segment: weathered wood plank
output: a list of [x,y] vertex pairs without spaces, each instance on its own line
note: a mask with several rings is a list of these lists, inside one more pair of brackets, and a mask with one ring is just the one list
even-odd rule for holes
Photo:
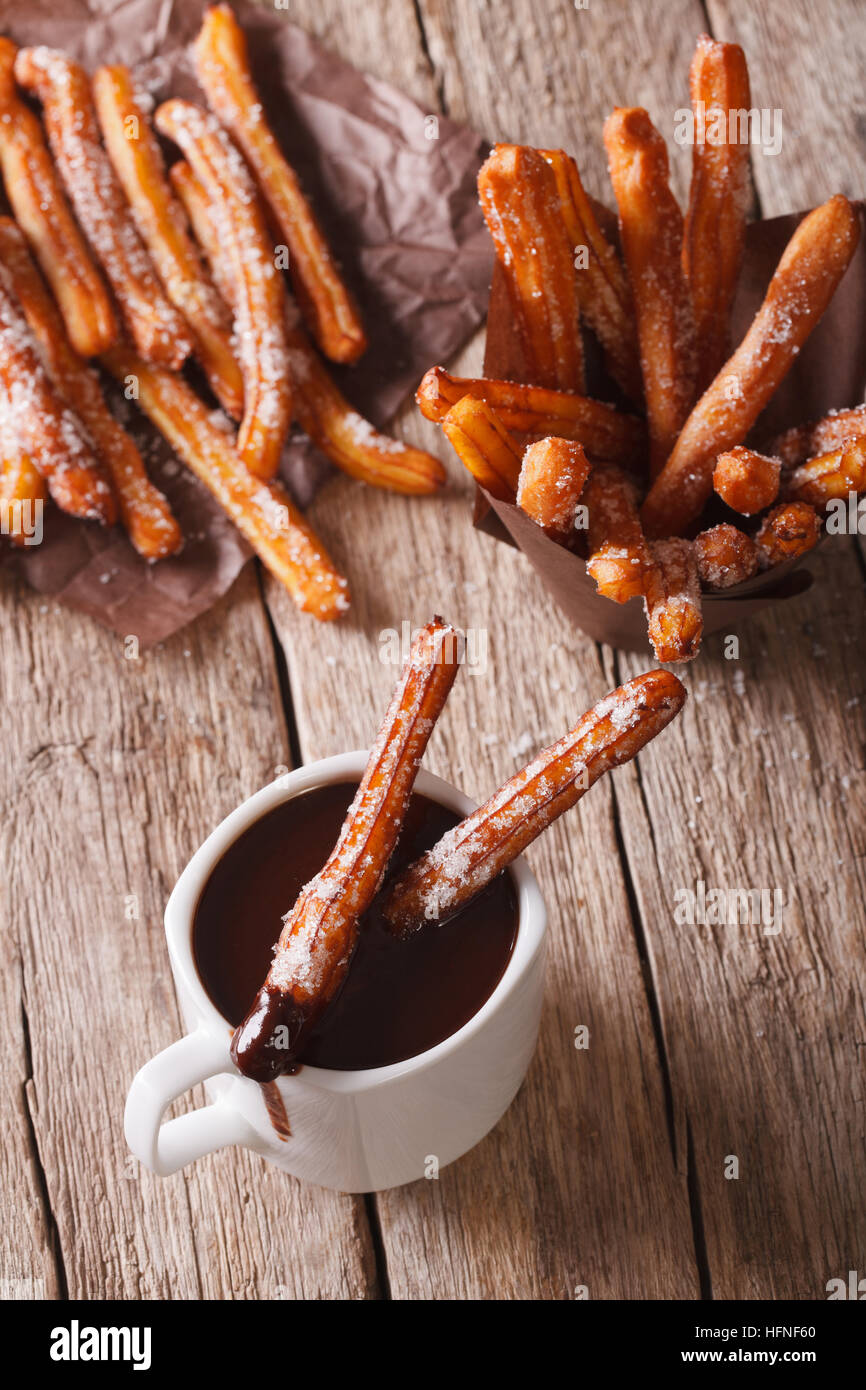
[[839,191],[856,198],[866,197],[866,128],[861,80],[866,60],[866,30],[859,0],[835,0],[817,7],[806,0],[743,5],[726,0],[708,0],[708,10],[716,37],[742,44],[749,63],[753,106],[781,111],[783,136],[780,154],[754,153],[753,172],[765,216],[774,216],[812,206]]
[[[531,854],[552,912],[552,956],[541,1045],[526,1088],[502,1124],[482,1146],[438,1179],[377,1198],[392,1293],[397,1297],[573,1297],[577,1285],[586,1285],[592,1297],[694,1297],[698,1289],[684,1172],[670,1154],[662,1076],[618,854],[610,791],[600,788],[582,814],[555,828]],[[445,499],[427,504],[370,495],[346,480],[335,480],[318,500],[313,513],[351,575],[354,599],[349,622],[319,636],[312,664],[302,623],[275,584],[266,583],[268,601],[287,652],[303,754],[309,758],[370,741],[395,673],[377,660],[377,633],[423,622],[434,610],[487,636],[490,666],[484,675],[463,674],[427,758],[429,767],[480,796],[508,775],[528,752],[565,729],[605,689],[595,646],[566,628],[519,557],[470,530],[467,484],[454,468],[454,487]],[[561,16],[533,12],[530,6],[421,4],[424,34],[449,110],[489,134],[570,143],[574,130],[592,131],[596,146],[584,161],[599,175],[601,120],[615,96],[601,92],[592,104],[575,90],[568,53],[563,54]],[[551,67],[556,100],[547,109],[527,100],[534,54]],[[407,435],[443,453],[441,439],[409,409],[403,419]],[[649,99],[646,63],[634,50],[634,73],[620,74],[635,99]],[[608,22],[568,13],[589,45]],[[687,59],[687,46],[673,17],[665,20],[664,39]],[[592,1030],[590,1052],[574,1050],[574,1029],[583,1022]],[[510,56],[515,42],[529,65],[526,69]],[[376,69],[378,53],[356,59]],[[466,357],[479,366],[480,343]],[[483,40],[485,64],[476,62]]]
[[[569,1298],[583,1284],[593,1297],[693,1297],[697,1290],[685,1181],[673,1162],[667,1134],[662,1078],[616,846],[609,790],[599,788],[580,813],[550,832],[531,854],[551,912],[551,956],[541,1045],[526,1086],[511,1111],[484,1144],[439,1177],[377,1198],[392,1295],[401,1298]],[[566,631],[519,557],[470,529],[468,492],[455,470],[454,488],[445,499],[425,503],[387,496],[373,498],[347,480],[334,480],[316,502],[314,517],[351,573],[354,597],[349,622],[311,636],[277,585],[266,584],[267,599],[286,650],[304,758],[369,744],[397,672],[379,660],[379,633],[421,623],[437,610],[487,642],[487,671],[463,670],[425,761],[430,768],[480,798],[537,748],[565,729],[606,688],[594,645]],[[589,1052],[575,1051],[573,1030],[584,1022],[592,1032]],[[422,421],[412,421],[407,434],[435,445]]]
[[[688,104],[688,66],[696,37],[706,25],[701,4],[691,0],[662,5],[538,5],[529,0],[512,0],[508,5],[491,0],[419,0],[427,40],[448,114],[468,121],[493,140],[509,140],[569,150],[578,159],[588,190],[609,205],[613,204],[602,140],[602,123],[615,105],[644,105],[664,135],[673,136],[675,108]],[[672,161],[672,180],[679,194],[687,189],[688,165],[682,158]]]
[[[665,1028],[677,1123],[691,1128],[713,1290],[716,1298],[824,1298],[827,1280],[857,1266],[866,1212],[861,1159],[865,1136],[862,1049],[866,972],[863,965],[866,852],[863,760],[866,683],[862,655],[865,633],[861,580],[845,543],[814,562],[817,583],[809,595],[742,628],[738,660],[725,659],[723,635],[715,634],[688,680],[692,698],[679,727],[683,756],[647,758],[617,783],[624,832]],[[674,915],[681,890],[695,890],[699,880],[710,889],[780,892],[784,899],[779,933],[760,925],[678,925]],[[736,1181],[724,1172],[732,1154],[740,1164]],[[624,657],[620,667],[629,674],[640,664]]]
[[[21,1084],[20,1019],[22,993],[29,1018],[33,1070],[27,1096],[70,1297],[366,1296],[373,1288],[372,1254],[363,1210],[355,1200],[304,1190],[249,1154],[223,1153],[170,1180],[154,1179],[129,1158],[121,1131],[125,1091],[136,1067],[179,1035],[180,1025],[161,925],[164,901],[185,861],[217,821],[289,760],[273,657],[255,572],[250,568],[215,611],[164,646],[134,661],[125,659],[122,642],[84,618],[55,608],[4,579],[2,691],[4,879],[19,886],[11,902],[8,941],[21,960],[5,982],[6,1033],[17,1045],[17,1080]],[[21,1232],[32,1242],[33,1273],[54,1293],[43,1219],[31,1214]],[[24,1212],[35,1212],[32,1171],[22,1170],[11,1197]],[[29,1252],[21,1242],[15,1254],[25,1269]]]
[[[780,1077],[752,1053],[763,1045],[745,1025],[737,1026],[757,998],[755,980],[746,967],[747,953],[755,971],[758,953],[770,949],[787,959],[787,939],[764,938],[743,953],[742,975],[733,983],[724,975],[729,953],[715,949],[709,960],[694,947],[693,934],[677,949],[675,943],[682,937],[671,934],[671,885],[687,886],[701,874],[710,882],[709,864],[717,882],[731,886],[771,885],[798,863],[801,838],[808,847],[806,858],[810,864],[829,864],[828,853],[834,841],[834,828],[816,840],[815,823],[820,824],[820,809],[813,800],[794,793],[798,783],[796,767],[779,770],[771,813],[760,819],[774,831],[762,849],[758,840],[744,884],[739,826],[747,824],[746,806],[754,819],[754,779],[760,787],[766,774],[750,745],[731,785],[712,771],[731,761],[730,748],[734,725],[763,730],[778,727],[779,715],[773,711],[773,692],[779,685],[768,685],[766,673],[782,663],[795,689],[803,690],[804,644],[808,647],[809,633],[800,634],[791,652],[791,614],[786,618],[767,617],[753,627],[752,634],[767,633],[753,658],[752,679],[731,678],[730,666],[711,654],[704,661],[715,673],[708,677],[699,666],[694,676],[699,694],[725,678],[726,709],[720,716],[712,704],[716,722],[702,718],[699,736],[686,737],[682,756],[672,750],[672,741],[648,751],[640,760],[640,776],[652,791],[649,818],[637,793],[637,773],[626,774],[616,789],[623,833],[660,1001],[665,1045],[671,1056],[674,1133],[680,1174],[686,1165],[688,1132],[692,1132],[694,1191],[710,1209],[705,1217],[711,1278],[717,1296],[737,1297],[790,1292],[809,1297],[823,1296],[824,1282],[848,1256],[837,1236],[851,1218],[862,1223],[850,1162],[861,1126],[858,1118],[846,1119],[846,1098],[839,1087],[830,1105],[822,1105],[822,1088],[834,1075],[833,1055],[823,1055],[817,1080],[790,1066]],[[619,1247],[601,1278],[593,1264],[593,1236],[582,1229],[571,1193],[559,1205],[550,1192],[569,1193],[555,1159],[551,1159],[551,1114],[557,1115],[567,1136],[567,1117],[587,1104],[587,1095],[569,1095],[575,1110],[563,1105],[561,1090],[568,1089],[566,1051],[552,1043],[550,1010],[534,1076],[514,1111],[487,1144],[453,1171],[454,1182],[472,1193],[472,1209],[452,1192],[447,1171],[437,1185],[383,1197],[380,1206],[386,1250],[398,1252],[399,1268],[391,1271],[394,1292],[409,1297],[438,1292],[479,1293],[494,1296],[530,1290],[560,1297],[569,1282],[567,1247],[582,1251],[582,1268],[591,1267],[590,1284],[595,1295],[630,1287],[619,1265]],[[552,113],[519,97],[522,55],[539,53],[538,31],[547,21],[546,16],[521,16],[523,28],[499,7],[430,4],[422,6],[428,43],[452,113],[468,117],[490,134],[569,144],[566,99],[552,102]],[[482,584],[489,585],[489,596],[474,609],[465,599],[455,618],[465,623],[464,611],[478,611],[478,622],[489,621],[492,641],[498,617],[513,595],[511,611],[495,646],[508,639],[540,683],[540,644],[556,624],[555,616],[545,614],[546,600],[533,587],[516,557],[500,556],[478,537],[468,537],[460,546],[461,570],[478,544],[488,547]],[[684,100],[685,74],[695,33],[704,26],[700,20],[690,29],[680,18],[676,26],[678,51],[668,70],[653,65],[641,88],[640,76],[612,94],[611,101],[640,101],[648,105],[664,130],[665,116]],[[401,589],[410,582],[412,547],[423,543],[422,575],[411,583],[413,602],[420,610],[410,616],[420,621],[426,614],[418,601],[425,588],[448,609],[442,596],[457,562],[450,526],[441,584],[433,585],[425,564],[436,520],[421,521],[407,510],[406,523],[410,529],[405,542],[396,534],[384,545],[378,536],[371,540],[371,553],[388,551],[392,564],[405,545],[407,556]],[[774,1183],[772,1173],[791,1115],[798,1113],[797,1090],[808,1081],[805,1102],[813,1121],[830,1130],[845,1156],[842,1175],[834,1182],[829,1175],[833,1159],[827,1148],[811,1141],[806,1127],[796,1162]],[[528,698],[497,685],[495,693],[479,702],[485,714],[451,708],[448,717],[468,735],[474,726],[486,730],[493,709],[497,711],[490,734],[500,740],[504,713],[534,708],[532,730],[540,739],[553,730],[542,730],[537,689]],[[622,890],[617,861],[600,855],[601,794],[595,794],[592,838],[594,878],[587,890],[589,923],[604,920],[599,903],[615,903]],[[535,1161],[539,1160],[525,1132],[511,1149],[512,1127],[522,1125],[522,1106],[529,1107],[537,1096],[544,1113],[537,1121],[547,1156],[547,1205],[528,1201],[527,1148]],[[724,1154],[737,1151],[734,1141],[721,1138],[731,1116],[712,1102],[719,1087],[748,1135],[751,1168],[759,1173],[748,1186],[728,1182],[719,1197]],[[339,709],[339,677],[332,677],[333,692],[314,707],[306,699],[301,717],[302,736],[319,751],[339,748],[346,725],[320,711],[325,703]],[[561,827],[536,850],[533,860],[541,862],[545,890],[568,881],[573,872],[568,856],[582,827]],[[575,979],[611,981],[613,946],[609,937],[595,944],[599,963],[582,961],[579,977],[567,945],[551,973],[565,991]],[[512,1154],[524,1179],[522,1215],[509,1207],[501,1177],[496,1217],[486,1194],[494,1164],[509,1174]],[[594,1231],[605,1228],[606,1198],[614,1209],[620,1194],[614,1174],[583,1173],[584,1195],[600,1215]],[[342,501],[345,485],[337,483],[333,494],[321,501],[329,528],[338,509],[345,517],[346,535],[352,535],[352,559],[358,552],[359,526],[351,524],[352,499]],[[861,931],[855,876],[850,877],[834,907],[848,912],[853,938],[845,943],[850,954]],[[709,825],[685,811],[679,820],[669,812],[672,806],[692,807],[706,784],[713,787],[717,814]],[[593,1030],[608,1028],[623,1006],[622,980],[612,986],[593,1018]],[[852,635],[835,623],[827,639],[834,643],[832,683],[844,673],[843,657],[852,654]],[[811,688],[810,700],[803,699],[814,728],[824,728],[823,690]],[[487,76],[471,58],[482,39],[493,52],[494,76]],[[850,1039],[851,1020],[857,1016],[860,984],[844,976],[852,1001],[842,1021]],[[841,552],[834,557],[844,592],[855,592],[849,560]],[[603,167],[600,155],[579,151],[591,185]],[[463,106],[453,78],[449,93],[448,76],[460,69],[461,57],[473,82],[463,81],[458,91],[468,93]],[[682,189],[688,177],[688,154],[674,154],[675,180]],[[555,983],[551,992],[551,1008],[563,1032],[563,1008]],[[511,53],[508,84],[495,70],[497,55]],[[814,886],[798,881],[798,892],[818,908],[821,900]],[[804,1028],[804,1017],[798,1019],[787,1002],[780,1013],[795,1030]],[[632,1286],[641,1297],[652,1296],[643,1268]],[[580,639],[569,638],[572,655],[582,654],[588,666],[591,652]],[[614,1069],[613,1085],[622,1088],[616,1099],[628,1104],[628,1087]],[[506,128],[498,101],[513,102],[506,110],[516,124]],[[618,667],[607,652],[608,683],[619,677]],[[804,603],[819,606],[809,611],[826,615],[817,591]],[[558,702],[545,690],[545,716],[551,716]],[[420,1248],[422,1257],[406,1268],[406,1250]],[[624,658],[623,675],[646,664]],[[822,914],[822,935],[826,935],[836,914]],[[820,1007],[810,1018],[811,1034],[819,1027],[822,1016]],[[751,1067],[761,1082],[744,1083],[742,1073]],[[789,971],[794,980],[806,968],[798,958]],[[517,1232],[512,1247],[502,1244],[508,1227]],[[539,1255],[527,1260],[526,1241],[534,1242]],[[442,1283],[442,1269],[454,1265],[458,1271]],[[335,674],[345,659],[345,642],[340,657],[333,655]],[[859,692],[843,687],[845,701],[859,698]],[[610,1094],[610,1073],[596,1093]],[[844,962],[844,949],[833,955],[834,968]],[[766,1011],[773,994],[763,989],[761,996]],[[452,772],[453,755],[437,765]],[[768,212],[782,209],[767,206],[766,190],[757,178]],[[511,50],[503,43],[506,28],[513,39]],[[801,1201],[800,1184],[810,1189],[811,1196]],[[511,765],[502,759],[497,775],[503,775]],[[701,1002],[687,1009],[680,1001],[694,999]],[[828,949],[822,938],[817,948],[823,957]],[[609,867],[613,885],[605,883],[605,869]],[[698,707],[694,703],[689,718],[695,721]],[[794,945],[790,955],[797,958],[801,946]],[[726,829],[718,831],[717,820],[724,819]],[[829,1000],[831,1015],[840,1002]],[[733,1215],[725,1208],[741,1203]],[[589,802],[579,822],[590,815]],[[593,1069],[593,1094],[599,1078]],[[556,65],[556,44],[549,63]],[[370,708],[368,729],[376,716]],[[792,699],[789,715],[799,708]],[[431,757],[442,756],[438,744]],[[653,840],[661,847],[655,858]],[[819,1197],[809,1186],[817,1182]],[[568,681],[568,660],[562,672]],[[753,1033],[768,1033],[756,1025]],[[439,1215],[430,1235],[434,1213]],[[584,24],[587,12],[576,17]],[[757,1122],[764,1116],[763,1132]]]

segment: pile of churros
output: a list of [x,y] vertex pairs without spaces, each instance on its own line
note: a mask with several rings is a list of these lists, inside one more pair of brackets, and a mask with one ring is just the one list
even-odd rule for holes
[[448,919],[476,896],[555,820],[576,803],[606,773],[630,761],[678,715],[686,699],[685,689],[674,674],[660,669],[636,677],[603,698],[563,737],[542,751],[391,883],[382,884],[403,824],[422,757],[460,666],[460,633],[436,617],[415,638],[336,845],[322,870],[304,887],[287,913],[266,979],[232,1040],[232,1057],[242,1073],[263,1084],[294,1068],[309,1032],[338,993],[351,967],[363,916],[380,890],[384,892],[383,913],[390,932],[402,940]]
[[[124,528],[139,555],[154,562],[177,553],[184,539],[167,500],[149,478],[139,448],[106,403],[99,370],[117,378],[185,464],[214,495],[266,566],[283,582],[300,608],[323,620],[335,619],[348,605],[348,584],[276,477],[283,445],[293,422],[342,470],[374,486],[410,494],[433,493],[445,482],[444,468],[433,456],[381,435],[349,406],[329,373],[327,362],[355,363],[367,347],[362,319],[296,175],[278,147],[252,79],[244,34],[227,4],[208,10],[192,52],[207,107],[171,98],[156,108],[125,66],[104,66],[91,78],[64,54],[44,47],[20,49],[0,38],[0,175],[13,218],[0,217],[0,505],[14,518],[16,505],[51,502],[74,516]],[[169,167],[163,151],[170,146],[181,154]],[[199,375],[181,374],[194,361]]]
[[[478,174],[480,200],[507,289],[525,368],[524,382],[458,378],[435,366],[421,382],[417,397],[423,415],[439,423],[463,463],[492,498],[518,505],[554,541],[581,555],[600,594],[620,604],[638,595],[645,603],[650,640],[659,661],[687,661],[697,654],[702,636],[702,592],[724,591],[814,547],[822,533],[823,512],[836,499],[866,491],[866,406],[842,411],[769,442],[763,453],[746,446],[747,436],[827,307],[859,244],[858,213],[840,194],[802,219],[778,263],[761,305],[742,341],[731,352],[730,317],[742,259],[749,197],[749,138],[740,121],[750,110],[749,76],[740,47],[700,37],[689,75],[696,130],[707,131],[707,113],[725,113],[712,142],[703,136],[694,143],[690,198],[685,217],[671,191],[666,143],[642,108],[616,108],[604,126],[604,139],[619,219],[619,248],[604,234],[603,213],[584,192],[576,161],[564,152],[498,144]],[[583,327],[593,336],[626,408],[618,409],[586,396]],[[708,502],[723,520],[703,517]]]

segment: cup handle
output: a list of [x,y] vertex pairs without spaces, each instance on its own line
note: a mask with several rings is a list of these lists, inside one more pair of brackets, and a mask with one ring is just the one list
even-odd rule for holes
[[234,1143],[256,1148],[257,1132],[226,1098],[163,1123],[162,1116],[172,1101],[207,1078],[222,1073],[236,1074],[229,1052],[229,1042],[202,1027],[169,1046],[142,1067],[133,1079],[125,1107],[124,1127],[127,1143],[134,1154],[151,1170],[161,1176],[168,1176],[195,1159]]

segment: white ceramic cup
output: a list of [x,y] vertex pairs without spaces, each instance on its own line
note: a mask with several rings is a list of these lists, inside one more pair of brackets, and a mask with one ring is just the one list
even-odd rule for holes
[[[511,867],[517,895],[518,929],[512,953],[497,987],[475,1015],[453,1035],[421,1054],[391,1065],[352,1072],[307,1066],[276,1081],[292,1133],[280,1138],[270,1119],[262,1087],[238,1073],[229,1054],[232,1027],[206,994],[195,965],[192,941],[194,916],[202,892],[219,859],[240,835],[274,807],[308,789],[328,783],[360,781],[369,755],[358,750],[301,767],[250,797],[212,832],[182,874],[166,907],[165,924],[170,960],[187,1034],[148,1062],[133,1079],[125,1110],[125,1135],[132,1152],[151,1170],[165,1176],[206,1154],[232,1144],[246,1146],[296,1177],[343,1192],[377,1191],[411,1182],[457,1159],[481,1140],[497,1122],[519,1089],[535,1047],[543,990],[546,911],[535,877],[520,858]],[[444,781],[421,769],[415,789],[462,816],[474,809],[472,802]],[[203,1081],[211,1104],[163,1123],[163,1113],[174,1099]]]

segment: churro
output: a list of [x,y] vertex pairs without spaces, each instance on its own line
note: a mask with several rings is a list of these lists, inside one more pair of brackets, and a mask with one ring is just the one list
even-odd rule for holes
[[693,543],[694,553],[700,581],[704,588],[711,591],[719,591],[729,588],[754,576],[759,569],[759,553],[752,538],[732,524],[722,523],[699,533]]
[[795,501],[782,504],[772,510],[764,520],[755,538],[762,568],[770,568],[806,553],[816,545],[821,536],[821,521],[814,507],[805,501]]
[[179,375],[143,362],[130,348],[114,348],[101,359],[117,380],[134,388],[134,398],[188,468],[208,488],[266,566],[284,584],[298,607],[323,621],[337,619],[349,606],[348,585],[336,570],[315,532],[281,486],[258,479],[248,470],[233,447],[231,436],[214,420],[213,415]]
[[6,267],[13,288],[37,344],[43,366],[56,392],[65,405],[75,411],[112,483],[121,520],[135,549],[147,560],[157,560],[178,552],[183,543],[181,531],[164,496],[150,480],[137,446],[107,408],[97,373],[77,354],[66,336],[62,319],[30,255],[22,234],[13,221],[0,217],[0,262]]
[[713,467],[719,454],[741,443],[783,378],[829,303],[855,251],[860,235],[858,215],[845,196],[838,195],[804,217],[787,245],[761,305],[745,337],[692,410],[667,461],[644,502],[642,516],[648,534],[658,536],[681,532],[698,516],[711,491]]
[[616,108],[603,127],[611,180],[618,207],[622,247],[634,301],[650,442],[650,463],[652,475],[658,472],[671,450],[694,399],[696,364],[692,307],[681,261],[683,217],[669,185],[669,166],[666,145],[643,108]]
[[478,483],[493,496],[502,501],[514,502],[519,480],[521,461],[521,454],[516,442],[502,424],[497,415],[485,402],[467,394],[449,410],[442,420],[442,428],[462,462]]
[[583,356],[574,254],[560,212],[560,200],[554,173],[539,151],[523,146],[498,144],[478,174],[478,187],[482,209],[505,277],[531,384],[579,393],[585,390]]
[[443,921],[478,893],[560,815],[574,805],[604,773],[630,760],[679,713],[687,694],[675,675],[658,669],[632,679],[596,704],[565,737],[543,750],[480,807],[442,837],[440,841],[401,875],[387,896],[384,913],[395,935],[406,936],[427,924]]
[[13,74],[17,47],[7,38],[0,38],[0,167],[9,204],[30,245],[60,307],[68,335],[76,350],[83,356],[95,355],[111,346],[117,335],[117,323],[109,294],[72,215],[36,116],[17,96]]
[[151,257],[170,301],[184,318],[193,334],[196,355],[219,402],[232,417],[240,420],[243,410],[243,381],[232,351],[230,313],[204,271],[200,256],[187,231],[184,214],[167,180],[162,154],[127,67],[117,65],[99,68],[93,79],[94,101],[108,154],[132,212],[139,233]]
[[[443,466],[432,455],[379,432],[346,401],[297,319],[297,314],[285,295],[285,333],[293,387],[293,407],[296,421],[327,457],[345,472],[371,485],[407,494],[427,494],[438,490],[447,479]],[[195,234],[209,262],[212,274],[223,293],[232,298],[230,267],[217,237],[205,190],[188,164],[183,160],[172,167],[171,176]]]
[[649,635],[657,660],[664,662],[685,662],[697,657],[701,641],[703,624],[699,576],[696,555],[691,542],[679,537],[672,537],[666,540],[654,542],[651,546],[652,563],[646,573],[645,600]]
[[685,222],[682,258],[694,314],[697,363],[697,392],[701,393],[712,380],[729,353],[730,312],[742,261],[750,188],[748,115],[751,103],[748,71],[743,51],[737,44],[717,42],[704,33],[699,37],[690,72],[690,88],[695,127],[689,204]]
[[171,99],[159,107],[154,120],[158,130],[179,145],[204,189],[212,211],[221,248],[228,266],[240,366],[244,384],[244,412],[238,435],[238,452],[251,473],[266,480],[274,477],[291,419],[291,384],[284,321],[285,287],[274,262],[274,252],[261,203],[243,158],[213,116],[191,103]]
[[[581,314],[598,339],[604,351],[607,370],[628,397],[637,405],[643,404],[643,389],[634,310],[628,278],[616,250],[608,241],[600,227],[591,201],[584,190],[575,159],[561,150],[542,150],[542,154],[553,170],[559,195],[561,212],[576,263],[578,300]],[[585,265],[577,266],[580,257],[585,258]]]
[[358,936],[359,920],[372,902],[397,842],[422,755],[458,671],[458,633],[436,618],[416,636],[369,757],[368,764],[332,854],[318,875],[305,885],[286,917],[267,978],[244,1021],[236,1028],[232,1041],[232,1058],[245,1076],[267,1082],[293,1066],[305,1030],[320,1016],[346,976]]
[[301,310],[324,355],[337,362],[353,362],[364,352],[367,343],[357,307],[335,264],[327,242],[294,172],[281,152],[271,130],[251,76],[245,36],[228,5],[217,5],[206,12],[194,49],[197,72],[208,101],[238,143],[254,173],[261,192],[289,251],[289,270]]
[[637,509],[637,493],[633,480],[616,468],[598,467],[591,473],[582,498],[588,513],[587,545],[588,549],[587,572],[595,582],[600,594],[618,603],[623,603],[643,593],[645,571],[650,561],[648,546],[643,533]]
[[294,389],[294,413],[299,425],[322,452],[344,472],[370,485],[404,494],[417,495],[435,493],[444,485],[447,475],[440,461],[428,453],[378,431],[345,400],[302,328],[287,326],[286,335]]
[[52,498],[61,509],[81,518],[112,524],[116,519],[117,512],[114,494],[78,418],[61,400],[41,363],[37,347],[15,293],[12,278],[4,265],[0,264],[0,385],[5,393],[11,426],[15,433],[19,450],[27,456],[45,481]]
[[642,419],[618,411],[612,406],[585,396],[501,380],[456,377],[437,366],[427,371],[419,386],[415,398],[424,417],[440,423],[452,406],[468,394],[484,401],[494,410],[504,426],[514,433],[543,437],[554,436],[579,441],[592,458],[614,462],[626,467],[636,466],[646,453],[646,431]]
[[834,499],[846,499],[852,494],[866,493],[866,434],[850,438],[840,447],[815,456],[785,475],[783,486],[784,500],[807,502],[817,508],[824,508]]
[[193,347],[184,320],[167,299],[136,230],[122,192],[101,142],[88,78],[84,70],[61,53],[46,47],[20,49],[13,68],[17,82],[39,98],[53,158],[76,216],[114,292],[126,326],[138,350],[146,359],[177,368],[186,358]]
[[518,505],[553,539],[561,543],[567,542],[574,532],[576,510],[591,467],[581,443],[554,438],[548,438],[534,443],[528,447],[523,456],[516,497]]
[[23,547],[35,543],[39,530],[40,510],[49,496],[44,481],[26,454],[20,450],[14,431],[8,426],[8,403],[4,400],[0,406],[0,533],[8,536],[14,546]]
[[769,452],[780,457],[785,468],[793,468],[816,456],[839,448],[853,437],[866,434],[866,404],[854,408],[831,411],[825,417],[791,429],[776,437],[769,446]]
[[713,473],[713,487],[718,496],[733,510],[745,516],[754,515],[772,504],[778,496],[781,472],[781,460],[758,452],[738,444],[731,449],[719,455]]

